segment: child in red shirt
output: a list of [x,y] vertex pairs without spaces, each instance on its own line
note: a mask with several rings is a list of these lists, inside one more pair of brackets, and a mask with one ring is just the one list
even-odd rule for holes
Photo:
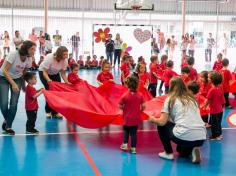
[[81,54],[79,57],[79,61],[78,59],[77,64],[79,64],[79,68],[82,69],[84,68],[84,64],[83,57]]
[[78,73],[79,69],[79,65],[75,63],[71,65],[70,69],[71,71],[68,75],[68,81],[72,84],[76,84],[82,81],[83,80],[79,78]]
[[229,64],[229,60],[225,58],[225,59],[222,60],[222,64],[223,68],[219,71],[221,73],[223,80],[222,85],[224,93],[224,97],[226,102],[225,106],[227,109],[231,109],[232,107],[231,105],[230,107],[229,100],[229,95],[230,83],[232,80],[231,72],[227,69]]
[[147,89],[149,84],[149,75],[146,71],[146,66],[144,64],[140,63],[137,65],[136,72],[138,74],[139,80],[139,86],[141,86]]
[[215,62],[213,66],[213,70],[218,71],[219,71],[223,68],[222,63],[222,58],[223,56],[220,52],[217,56],[217,60]]
[[133,70],[135,68],[136,64],[134,61],[133,57],[131,55],[129,61],[132,68]]
[[131,138],[131,145],[130,152],[134,154],[136,153],[137,135],[137,131],[139,123],[140,125],[141,119],[141,113],[144,109],[144,101],[143,97],[141,93],[137,92],[138,84],[139,81],[137,77],[133,75],[127,78],[127,85],[129,89],[129,91],[124,94],[121,99],[119,103],[119,107],[123,110],[123,116],[124,120],[123,127],[124,136],[122,145],[119,147],[123,150],[128,150],[128,141],[129,135]]
[[93,55],[93,59],[91,63],[91,67],[96,68],[98,68],[98,64],[97,57],[96,55]]
[[68,64],[70,68],[72,64],[76,63],[74,59],[73,58],[73,54],[69,54]]
[[87,56],[87,59],[85,63],[85,68],[89,69],[91,66],[92,65],[91,58],[90,56]]
[[210,126],[208,122],[209,119],[208,118],[209,115],[208,114],[204,115],[202,115],[202,110],[203,110],[201,106],[203,105],[201,104],[200,104],[202,100],[206,100],[206,98],[204,98],[200,93],[199,95],[200,85],[195,81],[190,81],[187,86],[188,91],[193,95],[194,95],[199,105],[201,115],[202,119],[205,123],[206,128],[207,127],[211,127]]
[[110,63],[108,61],[104,61],[102,65],[102,69],[100,73],[99,73],[97,77],[97,81],[99,85],[100,86],[104,84],[105,82],[109,81],[113,81],[113,76],[110,72]]
[[187,66],[183,67],[181,69],[181,78],[185,84],[185,85],[189,84],[187,83],[191,81],[189,77],[190,71],[189,67]]
[[161,83],[159,87],[159,95],[162,95],[163,92],[162,89],[164,83],[163,76],[164,70],[166,69],[166,65],[168,58],[168,56],[166,55],[162,55],[161,59],[161,63],[159,65],[159,74],[158,75],[161,79]]
[[186,55],[183,55],[181,60],[181,64],[180,67],[183,68],[183,67],[188,66],[187,61]]
[[37,90],[34,88],[34,84],[35,86],[37,82],[36,73],[32,72],[26,72],[26,73],[24,76],[25,81],[28,83],[25,90],[25,105],[27,117],[26,128],[26,132],[29,133],[33,134],[37,134],[40,132],[36,129],[35,128],[35,124],[37,117],[38,106],[37,97],[41,95],[42,94],[44,89]]
[[142,63],[142,64],[146,65],[145,58],[144,60],[143,56],[140,56],[138,59],[138,63]]
[[99,65],[98,68],[100,69],[102,66],[103,61],[104,63],[104,56],[101,56],[99,61]]
[[215,71],[209,73],[209,79],[213,85],[211,89],[209,91],[207,97],[207,101],[204,106],[205,110],[208,105],[209,104],[211,120],[211,127],[212,137],[209,139],[214,140],[221,140],[222,138],[222,129],[221,125],[223,113],[223,106],[225,103],[224,94],[221,86],[222,80],[222,75],[219,73]]
[[124,85],[127,78],[130,74],[130,67],[129,60],[130,56],[125,56],[127,55],[123,56],[122,61],[121,68],[120,66],[121,74],[121,81],[122,85]]
[[188,59],[187,57],[187,62],[188,66],[190,69],[189,77],[191,81],[196,81],[198,77],[198,74],[195,68],[193,68],[194,62],[195,62],[193,57],[189,57]]
[[199,94],[200,94],[205,97],[207,97],[207,95],[212,86],[212,85],[208,80],[208,73],[207,71],[203,71],[200,73],[200,77],[198,83],[200,86]]
[[169,81],[170,81],[172,77],[177,76],[177,73],[173,71],[173,67],[174,65],[173,61],[169,60],[166,65],[167,67],[164,72],[163,75],[164,79],[165,93],[166,94],[168,94],[169,90]]
[[150,61],[151,59],[151,62],[149,66],[150,74],[150,83],[148,87],[149,92],[151,93],[153,97],[156,97],[156,92],[158,80],[158,57],[154,55],[155,56],[151,56]]

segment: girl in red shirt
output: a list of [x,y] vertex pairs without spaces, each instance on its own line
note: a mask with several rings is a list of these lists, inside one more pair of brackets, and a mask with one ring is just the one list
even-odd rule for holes
[[189,77],[190,71],[189,67],[187,66],[183,67],[181,69],[181,78],[183,81],[185,85],[187,85],[189,81],[190,82],[191,81]]
[[151,62],[149,66],[150,73],[149,77],[150,75],[150,83],[148,87],[149,92],[151,93],[153,97],[156,97],[156,92],[158,80],[158,58],[155,54],[153,57],[152,55],[150,59],[151,61]]
[[79,64],[80,69],[83,69],[84,68],[84,64],[83,57],[81,54],[79,57],[79,61],[78,59],[77,64]]
[[143,64],[140,63],[137,65],[136,72],[138,74],[139,80],[139,86],[141,86],[147,89],[149,84],[149,75],[146,71],[146,66]]
[[102,65],[102,69],[100,73],[99,73],[97,77],[97,81],[99,85],[100,86],[104,84],[105,82],[109,81],[113,81],[113,76],[110,72],[110,63],[108,61],[104,61]]
[[188,67],[190,68],[190,72],[189,77],[191,80],[192,81],[196,81],[198,77],[198,74],[195,68],[193,68],[194,63],[195,61],[193,57],[189,57],[187,60]]
[[127,78],[130,74],[130,67],[129,60],[130,56],[125,56],[127,55],[123,56],[122,61],[121,68],[120,66],[121,74],[121,82],[123,86]]
[[124,136],[122,145],[119,147],[123,150],[128,150],[128,143],[129,135],[131,138],[131,145],[130,152],[134,154],[136,153],[137,135],[137,131],[139,123],[140,125],[141,119],[141,113],[144,109],[144,101],[143,97],[141,93],[137,92],[139,81],[137,77],[133,75],[127,78],[127,85],[129,89],[129,91],[124,94],[121,99],[119,103],[119,107],[123,110],[123,116],[124,120],[123,127]]
[[218,71],[219,71],[223,68],[222,63],[222,57],[223,57],[221,53],[220,52],[217,56],[217,60],[215,62],[213,66],[213,70]]
[[225,107],[228,109],[232,109],[232,106],[230,106],[229,101],[229,97],[230,83],[232,80],[231,72],[227,69],[229,64],[229,60],[225,58],[225,59],[222,60],[222,64],[223,68],[219,71],[221,74],[223,79],[222,84],[223,89],[224,93],[224,97],[226,102]]
[[93,59],[91,63],[91,67],[95,68],[99,67],[98,66],[97,56],[95,55],[93,55]]
[[168,56],[166,55],[162,55],[161,59],[161,63],[159,65],[159,74],[158,75],[161,80],[161,83],[159,87],[159,94],[160,96],[163,92],[162,89],[164,82],[163,75],[165,68],[166,70],[166,65],[168,58]]
[[72,84],[76,84],[82,81],[83,80],[79,78],[78,73],[79,69],[79,65],[75,63],[71,65],[70,69],[71,71],[68,75],[68,81]]

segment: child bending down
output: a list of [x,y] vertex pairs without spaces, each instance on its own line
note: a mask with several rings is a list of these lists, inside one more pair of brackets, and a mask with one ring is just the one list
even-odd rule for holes
[[68,80],[71,84],[75,84],[80,82],[83,80],[79,78],[78,73],[79,69],[79,65],[75,63],[70,66],[70,71],[71,71],[68,75]]
[[120,101],[119,106],[123,111],[123,116],[124,120],[123,131],[124,132],[123,137],[123,142],[121,146],[119,147],[123,150],[128,150],[128,143],[129,135],[131,138],[131,145],[130,152],[134,154],[136,153],[137,133],[138,125],[141,121],[141,113],[144,109],[144,101],[143,97],[141,93],[137,92],[139,81],[137,77],[132,75],[133,76],[128,77],[127,80],[127,85],[129,89],[129,91],[123,95]]

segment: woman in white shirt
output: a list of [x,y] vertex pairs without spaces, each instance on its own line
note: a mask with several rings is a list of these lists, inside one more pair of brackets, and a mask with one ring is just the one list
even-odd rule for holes
[[120,39],[120,35],[119,33],[116,34],[116,38],[114,42],[114,50],[115,48],[114,53],[114,68],[117,60],[118,62],[118,68],[120,65],[120,60],[122,49],[122,44],[123,42],[121,38]]
[[[49,82],[53,81],[60,82],[61,82],[61,76],[65,83],[69,83],[67,79],[66,72],[66,70],[68,66],[68,50],[65,46],[61,46],[59,47],[58,47],[55,53],[51,53],[47,55],[44,59],[44,61],[40,64],[39,69],[39,75],[40,79],[44,86],[46,90],[49,90]],[[46,102],[45,110],[46,112],[46,116],[49,117],[54,116],[52,117],[62,118],[62,116],[51,108],[50,107]]]
[[[31,68],[32,64],[32,58],[35,52],[36,48],[36,44],[30,41],[24,41],[19,50],[13,51],[7,56],[0,70],[0,106],[4,119],[2,126],[3,131],[4,131],[8,134],[13,135],[16,133],[15,132],[12,128],[12,124],[15,118],[16,113],[17,111],[18,99],[20,95],[20,91],[22,87],[23,80],[22,77],[27,69]],[[10,95],[9,97],[9,93],[10,91]],[[9,100],[10,97],[10,102]]]
[[182,79],[177,77],[173,77],[170,81],[170,90],[168,96],[165,101],[162,109],[160,118],[150,117],[149,120],[150,121],[157,124],[158,131],[160,139],[164,148],[164,152],[160,153],[159,152],[159,156],[166,159],[172,160],[174,159],[171,141],[177,144],[177,152],[183,157],[189,157],[192,153],[192,163],[200,163],[201,159],[199,147],[202,146],[206,138],[206,131],[204,123],[201,118],[199,109],[198,104],[194,96],[188,93],[187,89]]
[[194,57],[195,47],[196,42],[194,38],[194,37],[193,33],[192,35],[190,35],[189,45],[189,49],[188,52],[190,57]]

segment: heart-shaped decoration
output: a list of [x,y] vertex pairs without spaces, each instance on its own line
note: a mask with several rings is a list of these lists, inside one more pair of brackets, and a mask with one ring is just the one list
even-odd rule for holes
[[138,42],[142,44],[143,43],[151,38],[151,32],[147,30],[142,31],[142,29],[138,28],[136,28],[133,33],[134,35],[134,36]]

